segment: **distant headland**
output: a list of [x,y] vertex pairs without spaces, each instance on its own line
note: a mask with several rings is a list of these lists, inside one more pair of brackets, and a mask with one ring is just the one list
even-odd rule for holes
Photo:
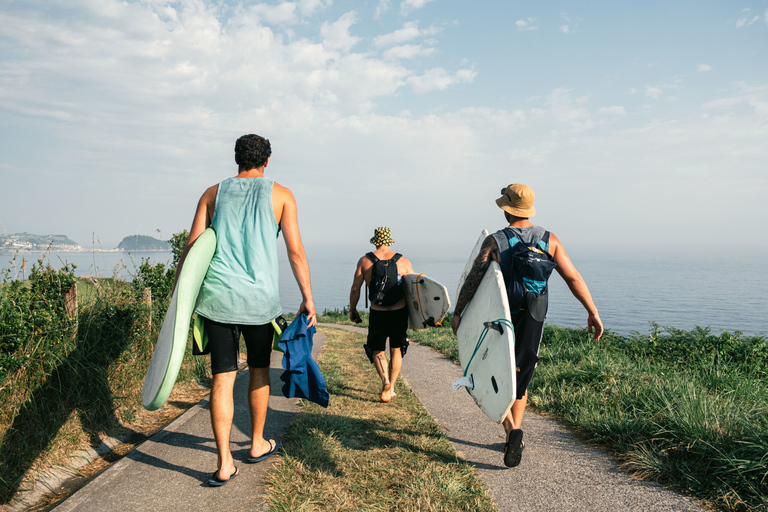
[[[91,251],[95,249],[83,247],[62,234],[48,235],[39,235],[26,233],[0,234],[0,251],[42,251],[47,250],[68,252]],[[107,251],[167,251],[171,249],[170,244],[166,241],[143,235],[131,235],[123,238],[116,249]]]

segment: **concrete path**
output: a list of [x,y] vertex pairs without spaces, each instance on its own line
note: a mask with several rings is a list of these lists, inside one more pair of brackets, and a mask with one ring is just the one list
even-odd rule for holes
[[[247,406],[248,371],[240,371],[235,384],[235,414],[231,436],[233,455],[240,472],[237,478],[220,488],[209,488],[206,483],[218,466],[207,398],[183,414],[162,431],[140,445],[54,509],[56,512],[151,511],[264,511],[268,510],[265,476],[275,463],[276,457],[253,465],[242,462],[249,456],[250,440],[250,419]],[[285,399],[282,394],[282,353],[273,351],[270,365],[271,393],[264,437],[282,441],[282,435],[299,409],[299,399]],[[314,337],[313,357],[317,359],[325,341],[325,336],[318,332]]]
[[[654,483],[637,480],[621,472],[617,463],[605,451],[584,444],[557,422],[527,410],[523,422],[525,447],[521,464],[516,469],[503,466],[504,428],[483,414],[465,390],[454,391],[451,386],[454,379],[462,376],[461,367],[432,349],[412,343],[404,360],[401,376],[442,429],[461,457],[475,467],[479,475],[489,488],[493,501],[500,511],[592,512],[641,511],[646,512],[701,511],[706,510],[694,502]],[[343,327],[363,334],[367,330],[354,327]]]
[[[412,343],[404,362],[401,375],[421,402],[440,425],[459,454],[474,467],[489,489],[493,500],[500,511],[633,511],[656,512],[705,510],[692,501],[652,483],[640,481],[623,474],[610,456],[579,441],[558,423],[528,411],[523,423],[526,445],[521,466],[511,469],[504,467],[502,460],[504,428],[485,417],[464,390],[453,391],[451,382],[461,374],[460,367],[434,350]],[[205,483],[216,467],[216,456],[208,412],[208,401],[204,400],[104,472],[56,508],[56,512],[124,511],[147,510],[159,511],[268,510],[264,478],[275,460],[252,465],[239,462],[240,476],[222,488],[208,488]],[[280,440],[297,409],[298,399],[283,399],[281,391],[281,354],[274,353],[271,364],[272,391],[265,435]],[[247,457],[250,424],[245,399],[248,378],[245,371],[236,381],[236,413],[232,435],[233,450],[236,461]],[[315,337],[315,358],[326,339],[319,332]],[[343,326],[332,326],[363,333],[365,329]]]

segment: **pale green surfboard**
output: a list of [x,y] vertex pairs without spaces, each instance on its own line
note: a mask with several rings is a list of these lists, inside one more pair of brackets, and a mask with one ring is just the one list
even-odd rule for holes
[[159,334],[152,358],[143,384],[142,399],[144,407],[148,410],[157,410],[167,401],[177,378],[183,359],[189,334],[190,320],[195,308],[198,294],[216,248],[216,236],[213,230],[208,228],[195,240],[186,257]]

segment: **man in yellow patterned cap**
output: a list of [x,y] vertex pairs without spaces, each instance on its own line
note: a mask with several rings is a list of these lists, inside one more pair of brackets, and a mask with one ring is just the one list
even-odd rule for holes
[[452,323],[453,333],[457,332],[464,309],[472,298],[492,261],[499,263],[507,290],[512,322],[515,328],[515,359],[517,367],[517,396],[507,417],[502,421],[507,437],[504,452],[504,462],[507,467],[519,466],[524,445],[521,424],[527,401],[527,388],[538,360],[538,352],[548,305],[547,283],[550,273],[555,269],[563,278],[574,296],[581,302],[588,314],[587,329],[594,332],[594,339],[598,340],[603,332],[603,325],[586,283],[573,265],[561,243],[555,234],[531,223],[528,218],[535,216],[534,193],[528,186],[521,184],[511,184],[503,189],[495,204],[502,209],[509,226],[487,237],[459,293]]
[[[371,303],[366,350],[382,381],[381,402],[390,402],[395,395],[395,384],[401,368],[403,356],[408,344],[406,336],[408,318],[404,290],[401,284],[401,276],[414,272],[410,261],[389,247],[394,244],[390,229],[386,227],[377,227],[370,241],[376,247],[375,251],[368,253],[358,261],[350,293],[350,320],[360,322],[360,316],[356,309],[363,283],[368,286]],[[385,353],[387,337],[390,345],[390,364],[388,368]]]

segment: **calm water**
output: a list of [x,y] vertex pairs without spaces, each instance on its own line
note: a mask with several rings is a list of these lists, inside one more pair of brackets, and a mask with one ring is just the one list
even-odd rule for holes
[[[768,333],[768,272],[756,265],[758,271],[745,276],[743,267],[722,256],[696,259],[659,256],[649,259],[605,255],[573,257],[577,267],[588,284],[605,326],[615,332],[625,335],[634,331],[648,333],[651,321],[666,326],[689,330],[696,326],[711,327],[713,332],[742,330],[745,334]],[[169,264],[172,260],[170,252],[93,252],[89,253],[53,253],[45,257],[57,269],[67,262],[77,264],[76,274],[80,276],[117,276],[127,280],[132,279],[143,257],[152,261]],[[310,260],[314,296],[317,310],[340,308],[348,305],[349,289],[359,254],[351,257],[317,258]],[[586,314],[579,302],[575,300],[558,274],[553,274],[550,283],[550,304],[548,322],[558,325],[573,327],[586,325]],[[417,271],[428,275],[447,286],[452,303],[455,303],[457,282],[466,261],[457,259],[435,260],[411,258]],[[295,311],[300,302],[300,295],[287,261],[280,261],[281,271],[280,288],[284,311]],[[22,255],[27,261],[27,273],[40,254],[34,253],[18,253],[15,266],[20,268]],[[0,267],[12,270],[9,276],[21,275],[14,273],[11,254],[0,254]],[[358,308],[364,306],[362,298]]]

